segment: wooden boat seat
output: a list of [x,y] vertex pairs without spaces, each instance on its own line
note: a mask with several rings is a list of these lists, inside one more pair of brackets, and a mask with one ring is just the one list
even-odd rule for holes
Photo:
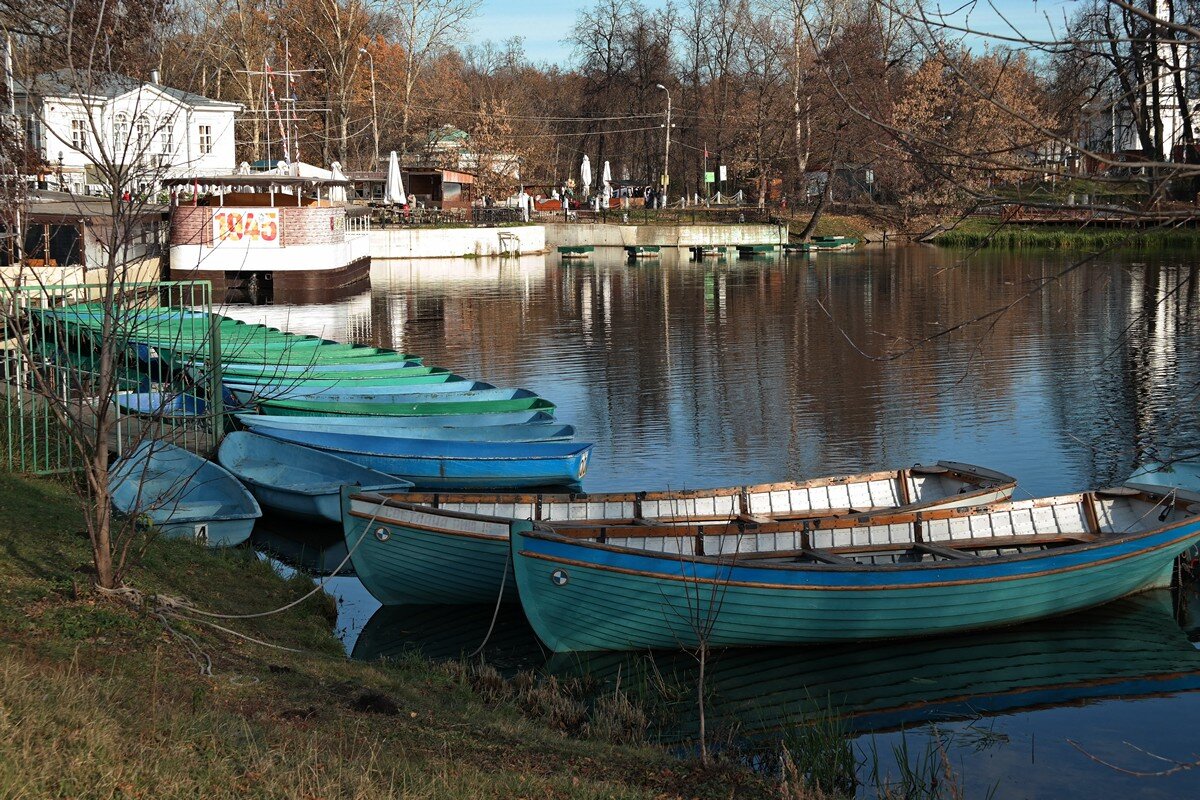
[[914,549],[933,555],[941,556],[948,559],[955,560],[967,560],[980,558],[977,555],[937,544],[922,542],[914,543]]
[[772,517],[747,513],[738,513],[737,519],[744,522],[757,525],[774,523],[777,519]]
[[987,549],[1017,547],[1021,546],[1070,545],[1093,542],[1099,539],[1098,535],[1080,532],[1072,534],[1039,534],[975,538],[950,541],[940,541],[935,544],[959,550]]

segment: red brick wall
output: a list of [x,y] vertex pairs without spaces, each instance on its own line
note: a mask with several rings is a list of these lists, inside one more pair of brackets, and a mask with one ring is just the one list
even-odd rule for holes
[[[280,208],[282,215],[281,246],[309,244],[338,243],[345,240],[345,209],[340,207],[285,207]],[[182,205],[171,208],[171,245],[212,245],[212,217],[217,208],[202,206],[190,206]]]

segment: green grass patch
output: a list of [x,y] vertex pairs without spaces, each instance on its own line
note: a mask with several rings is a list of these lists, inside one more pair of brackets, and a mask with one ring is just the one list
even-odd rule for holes
[[1074,226],[1022,225],[1013,223],[999,224],[996,220],[970,219],[961,223],[952,230],[939,234],[934,240],[936,244],[947,247],[976,248],[984,247],[1013,249],[1032,248],[1078,250],[1095,250],[1115,248],[1151,249],[1156,248],[1200,248],[1200,230],[1189,228],[1138,230]]
[[[146,612],[91,592],[90,552],[77,501],[67,487],[53,481],[0,476],[0,701],[0,796],[103,798],[504,798],[775,797],[768,780],[737,766],[702,767],[638,743],[646,723],[639,709],[618,695],[589,708],[561,687],[524,678],[508,684],[484,668],[439,665],[414,657],[387,664],[349,662],[332,632],[336,608],[322,592],[285,613],[256,620],[217,621],[241,633],[304,652],[269,649],[190,622],[173,621],[186,643]],[[183,541],[151,540],[128,582],[143,593],[182,597],[209,611],[241,613],[272,609],[300,597],[312,587],[306,578],[285,579],[249,550],[209,551]],[[201,675],[196,659],[200,651],[213,660],[212,677]]]

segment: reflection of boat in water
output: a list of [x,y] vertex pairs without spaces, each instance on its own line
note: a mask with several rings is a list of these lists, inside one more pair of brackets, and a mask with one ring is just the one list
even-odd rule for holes
[[[876,731],[1039,708],[1084,704],[1104,699],[1153,696],[1200,690],[1200,656],[1172,616],[1171,593],[1160,589],[1082,613],[979,634],[923,640],[794,648],[742,649],[713,652],[707,665],[712,697],[707,706],[708,726],[736,727],[752,738],[789,728],[814,717],[836,712],[849,732]],[[694,698],[697,662],[690,654],[640,654],[555,655],[548,668],[557,675],[588,675],[602,685],[679,687],[679,698],[666,739],[691,739],[696,728]]]
[[484,661],[503,672],[539,667],[545,662],[545,654],[519,607],[512,605],[502,605],[492,627],[495,604],[450,606],[442,605],[412,605],[384,606],[379,608],[363,628],[354,646],[352,658],[362,661],[398,657],[406,653],[416,653],[431,660],[456,660],[475,652],[486,639],[488,643],[481,654]]
[[[325,529],[301,523],[299,527],[315,529],[316,533],[303,533],[283,534],[275,526],[296,526],[297,523],[280,518],[272,518],[265,524],[260,523],[253,531],[252,544],[257,550],[264,551],[284,563],[309,575],[320,577],[329,576],[336,568],[338,577],[355,575],[352,562],[347,557],[347,547],[344,537],[332,527]],[[344,560],[344,565],[338,569]]]

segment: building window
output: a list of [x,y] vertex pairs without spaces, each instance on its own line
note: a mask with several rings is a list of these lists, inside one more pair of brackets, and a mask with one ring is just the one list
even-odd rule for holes
[[202,125],[198,127],[199,133],[199,154],[206,155],[211,153],[213,148],[212,133],[212,128],[208,125]]
[[71,122],[71,143],[73,148],[80,152],[87,152],[88,148],[88,121],[85,119],[73,119]]
[[123,150],[128,147],[130,130],[128,117],[124,114],[117,114],[114,118],[113,128],[114,134],[114,150],[118,151]]
[[138,119],[135,125],[136,141],[137,152],[140,153],[147,151],[150,144],[151,134],[151,130],[149,121],[145,119]]
[[166,122],[160,133],[160,139],[161,153],[165,155],[170,155],[173,151],[173,126],[170,122]]

